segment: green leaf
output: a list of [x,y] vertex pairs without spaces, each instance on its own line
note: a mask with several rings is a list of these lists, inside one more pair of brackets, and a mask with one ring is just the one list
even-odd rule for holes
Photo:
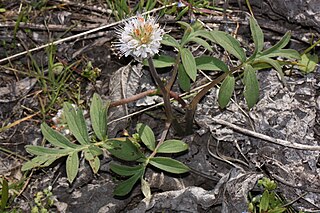
[[200,38],[196,37],[193,37],[188,40],[191,41],[192,41],[202,46],[212,52],[213,52],[213,50],[211,46],[204,40]]
[[246,65],[248,66],[245,66],[244,77],[243,81],[244,79],[245,89],[244,94],[248,107],[251,108],[256,104],[259,98],[259,83],[256,76],[255,70],[250,65]]
[[176,160],[170,158],[164,157],[154,157],[150,159],[149,163],[154,166],[160,169],[170,173],[179,174],[184,173],[189,171],[189,169],[187,166],[180,162]]
[[89,163],[94,173],[97,173],[100,167],[100,160],[98,156],[94,155],[89,151],[91,150],[85,150],[84,152],[84,156],[85,158]]
[[66,161],[66,169],[68,181],[71,183],[73,182],[77,175],[79,167],[79,163],[78,152],[74,152],[69,155]]
[[177,21],[178,25],[179,23],[185,31],[184,30],[184,34],[181,40],[181,44],[180,46],[182,47],[187,43],[189,42],[191,37],[192,37],[192,34],[194,31],[190,24],[187,23],[182,21]]
[[63,106],[64,114],[65,114],[68,126],[68,127],[74,136],[79,142],[80,144],[84,145],[89,144],[89,139],[88,132],[83,114],[81,109],[79,109],[76,111],[73,106],[69,103],[65,102]]
[[264,57],[272,58],[273,57],[282,57],[290,59],[301,59],[301,56],[300,55],[296,50],[292,49],[279,49],[281,50],[276,50],[268,54],[264,55]]
[[182,63],[186,72],[192,81],[195,81],[196,79],[197,72],[196,67],[195,59],[189,49],[185,48],[184,47],[181,51],[181,55]]
[[187,74],[182,64],[180,63],[178,66],[178,82],[181,89],[185,91],[189,91],[191,87],[190,79]]
[[178,20],[185,14],[189,11],[189,7],[188,6],[184,8],[183,8],[176,17],[175,19]]
[[124,196],[128,194],[132,189],[136,182],[141,178],[144,173],[144,169],[140,169],[142,170],[137,171],[133,176],[126,180],[122,182],[118,185],[117,186],[114,191],[114,195],[119,196]]
[[150,185],[147,181],[142,178],[141,179],[141,190],[143,194],[145,197],[145,198],[150,199],[151,197],[151,192]]
[[307,53],[309,54],[304,54],[301,56],[301,60],[299,62],[299,68],[302,72],[306,74],[314,71],[319,61],[319,57],[318,56],[314,54],[314,55]]
[[239,41],[238,41],[230,35],[224,32],[220,31],[210,31],[211,36],[211,40],[216,43],[223,47],[226,51],[233,55],[237,58],[242,62],[245,62],[246,58],[246,56],[243,50],[240,45]]
[[254,54],[258,52],[262,51],[262,50],[264,46],[264,36],[262,31],[255,18],[251,16],[250,19],[250,27],[253,40],[255,45],[255,49]]
[[253,62],[255,63],[259,63],[261,62],[270,64],[278,73],[280,77],[282,82],[285,84],[286,82],[285,80],[283,71],[281,66],[279,62],[270,58],[263,56],[264,57],[259,57],[258,59]]
[[281,39],[280,41],[275,44],[275,45],[268,49],[262,52],[261,55],[267,55],[275,51],[283,48],[289,43],[291,35],[292,34],[288,31]]
[[103,106],[103,103],[101,98],[98,94],[94,93],[92,100],[92,102],[90,108],[90,116],[92,124],[92,127],[96,135],[99,140],[104,140],[106,139],[107,125],[107,112],[108,106]]
[[93,145],[90,145],[88,149],[89,149],[89,150],[94,156],[98,156],[103,154],[103,153],[102,149],[92,144]]
[[56,155],[51,156],[45,155],[40,155],[42,156],[38,156],[27,162],[22,166],[21,170],[24,171],[30,170],[30,169],[38,167],[45,167],[51,165],[54,161],[63,156],[54,156]]
[[177,47],[175,48],[179,49],[180,47],[180,45],[176,39],[171,36],[167,34],[165,34],[162,39],[161,43],[167,46]]
[[131,176],[135,174],[143,168],[143,165],[141,164],[137,166],[128,166],[117,164],[112,162],[111,164],[110,162],[110,169],[115,173],[122,176]]
[[196,67],[199,71],[200,70],[220,71],[221,70],[225,72],[229,71],[228,70],[228,66],[222,61],[214,57],[208,56],[202,56],[195,58],[196,66]]
[[108,144],[112,147],[111,148],[107,150],[113,155],[118,158],[123,160],[130,161],[134,161],[144,157],[144,156],[140,150],[127,138],[124,139],[126,140],[120,141],[122,140],[118,140],[112,139],[114,140],[108,140]]
[[136,129],[139,135],[141,140],[147,147],[149,149],[152,151],[154,151],[155,147],[155,138],[154,134],[152,130],[149,126],[145,125],[146,124],[138,123]]
[[40,146],[26,145],[25,147],[27,152],[34,155],[59,155],[61,156],[66,155],[73,151],[72,149],[59,149],[44,147]]
[[3,212],[7,204],[7,202],[9,198],[9,186],[7,180],[3,177],[4,178],[0,178],[2,179],[2,183],[1,198],[1,209]]
[[228,75],[224,80],[219,90],[218,99],[219,106],[222,108],[225,108],[229,102],[232,96],[234,89],[235,84],[235,80],[233,76]]
[[193,35],[193,36],[197,36],[197,37],[199,36],[211,41],[212,41],[213,38],[212,37],[210,32],[206,30],[198,30],[194,32]]
[[157,152],[158,153],[176,153],[184,151],[188,149],[188,145],[182,141],[180,140],[166,140],[158,147]]
[[[164,55],[160,55],[160,56],[153,58],[153,60],[155,68],[159,68],[170,67],[174,65],[175,63],[175,58],[174,58],[170,56]],[[146,66],[149,66],[148,61],[147,63],[147,59],[146,61],[145,59],[143,64]]]
[[265,190],[262,195],[259,206],[259,212],[266,212],[268,210],[269,204],[269,191],[267,190]]
[[43,135],[45,139],[53,145],[57,147],[66,148],[70,148],[74,149],[78,147],[80,147],[79,146],[70,142],[65,136],[49,127],[46,123],[42,123],[41,126],[41,130]]
[[99,157],[95,156],[93,160],[91,161],[89,161],[89,163],[94,173],[97,174],[100,168],[100,161]]

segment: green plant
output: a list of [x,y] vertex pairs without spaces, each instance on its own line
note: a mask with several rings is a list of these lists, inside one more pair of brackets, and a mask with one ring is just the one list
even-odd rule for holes
[[155,8],[157,1],[149,0],[146,1],[144,0],[139,1],[139,3],[132,7],[129,2],[130,1],[124,0],[115,1],[113,0],[106,0],[108,6],[111,10],[112,11],[114,16],[118,21],[126,18],[132,16],[132,15],[137,13],[141,13],[145,11],[150,11]]
[[31,212],[32,213],[48,213],[50,208],[54,203],[52,189],[52,187],[50,186],[41,191],[37,192],[34,196],[34,201],[35,205],[32,207]]
[[288,209],[283,205],[285,204],[283,200],[279,197],[275,191],[277,187],[277,184],[273,181],[268,178],[264,177],[262,179],[258,181],[258,186],[262,187],[263,189],[263,193],[255,196],[253,198],[250,194],[249,196],[250,202],[248,205],[248,211],[251,213],[281,213],[286,211]]
[[[181,89],[186,90],[190,90],[190,83],[196,80],[197,74],[197,70],[221,71],[223,73],[217,78],[212,81],[196,94],[186,107],[186,133],[192,132],[193,117],[198,103],[213,86],[222,83],[218,95],[218,102],[221,108],[225,108],[229,102],[234,91],[236,79],[241,79],[244,86],[244,90],[243,94],[249,108],[253,107],[259,99],[259,83],[256,72],[259,70],[273,67],[278,73],[283,83],[286,84],[283,71],[282,66],[286,64],[290,65],[295,64],[290,61],[278,60],[277,57],[285,58],[292,60],[301,59],[300,55],[296,50],[290,49],[284,49],[290,40],[290,32],[286,33],[281,40],[269,49],[264,49],[264,35],[256,20],[252,16],[250,19],[250,28],[255,48],[250,57],[247,57],[239,42],[232,36],[224,32],[215,30],[211,31],[204,30],[201,25],[197,22],[191,25],[184,22],[178,22],[184,29],[184,34],[179,41],[169,35],[164,35],[162,44],[174,47],[178,52],[176,58],[161,55],[153,60],[156,68],[161,67],[168,67],[173,66],[173,73],[166,87],[170,89],[177,77]],[[195,58],[187,46],[190,42],[198,43],[212,53],[213,49],[207,41],[214,43],[220,46],[229,54],[239,61],[233,66],[227,66],[232,62],[226,63],[215,57],[208,55],[203,55]]]
[[13,205],[15,198],[21,193],[19,192],[24,186],[26,178],[24,177],[20,180],[15,182],[8,180],[4,177],[1,177],[0,180],[0,212],[10,212],[12,213],[17,212],[21,212],[21,211],[14,207]]
[[107,150],[115,157],[122,160],[134,163],[133,167],[113,163],[110,167],[112,171],[121,176],[130,177],[116,187],[114,194],[118,196],[123,196],[129,193],[135,184],[140,178],[141,182],[141,188],[145,196],[149,197],[151,193],[147,183],[143,178],[147,166],[151,165],[167,172],[178,174],[186,172],[189,170],[187,166],[176,160],[166,157],[154,156],[161,153],[176,153],[184,151],[188,149],[188,145],[179,140],[167,140],[157,143],[154,135],[151,129],[147,125],[141,124],[137,124],[137,133],[131,137],[119,138],[108,138],[106,133],[107,131],[107,109],[108,105],[104,105],[100,97],[94,93],[90,110],[91,123],[94,135],[90,136],[89,135],[83,113],[80,108],[76,110],[70,103],[64,103],[63,109],[68,128],[78,143],[74,143],[65,136],[49,127],[46,123],[41,124],[41,128],[44,138],[49,142],[52,147],[33,146],[29,145],[25,149],[31,154],[35,155],[34,158],[23,165],[22,170],[26,171],[33,168],[46,167],[50,165],[59,158],[66,157],[66,171],[69,182],[72,183],[78,174],[79,166],[79,157],[81,153],[89,163],[94,173],[97,173],[100,167],[100,161],[99,157],[103,152],[103,150]]
[[7,203],[9,199],[9,187],[8,182],[3,176],[0,180],[1,180],[1,194],[0,192],[1,197],[1,201],[0,210],[3,211],[4,211],[7,205]]

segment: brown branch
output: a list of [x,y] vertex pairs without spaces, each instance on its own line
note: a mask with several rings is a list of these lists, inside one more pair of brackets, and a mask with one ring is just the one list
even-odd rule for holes
[[[114,107],[122,105],[136,101],[149,95],[154,95],[158,94],[158,90],[154,89],[153,90],[149,90],[138,94],[136,95],[131,96],[131,97],[115,101],[110,104],[110,107]],[[175,98],[174,99],[179,102],[178,103],[182,105],[182,106],[184,109],[187,105],[183,99],[176,93],[172,91],[169,92],[171,98]]]

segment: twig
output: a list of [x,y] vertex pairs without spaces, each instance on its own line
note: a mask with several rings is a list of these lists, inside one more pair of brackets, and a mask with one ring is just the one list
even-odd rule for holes
[[251,136],[273,143],[278,145],[287,147],[295,149],[303,150],[316,151],[320,151],[320,146],[315,146],[300,144],[292,142],[286,141],[287,140],[278,139],[268,136],[267,135],[251,131],[252,130],[245,129],[228,122],[223,120],[214,118],[209,118],[214,122],[223,125],[224,125],[237,131],[245,134]]
[[[128,98],[120,99],[122,100],[115,101],[110,104],[110,107],[114,107],[125,104],[138,100],[145,97],[149,95],[154,95],[158,93],[159,92],[155,89],[153,90],[149,90],[132,96]],[[170,91],[170,97],[176,100],[181,104],[183,108],[186,107],[186,104],[184,100],[176,93],[172,91]]]
[[207,150],[210,155],[216,159],[221,161],[225,162],[230,165],[241,170],[242,171],[243,171],[245,170],[241,167],[237,165],[226,159],[224,159],[216,155],[212,152],[211,153],[210,146],[210,140],[208,140],[207,145]]
[[24,121],[28,120],[35,116],[39,114],[41,112],[37,112],[33,114],[18,120],[13,122],[14,123],[8,124],[8,125],[1,128],[0,127],[0,132],[2,132],[10,128],[19,124]]

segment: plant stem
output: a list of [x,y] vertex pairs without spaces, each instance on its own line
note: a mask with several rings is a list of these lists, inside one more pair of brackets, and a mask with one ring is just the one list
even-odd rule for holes
[[[110,105],[110,107],[114,107],[122,105],[136,101],[149,95],[154,95],[158,94],[158,90],[154,89],[152,90],[148,90],[144,92],[134,95],[128,98],[121,99],[113,102]],[[173,98],[181,104],[184,109],[186,106],[186,104],[184,100],[176,93],[172,91],[169,92],[171,98]]]
[[149,57],[148,60],[150,70],[151,74],[157,85],[160,89],[163,97],[164,102],[165,110],[167,117],[167,118],[170,123],[173,119],[173,114],[170,102],[170,97],[169,92],[160,78],[158,74],[155,69],[153,61],[151,57]]
[[155,156],[157,152],[157,150],[165,140],[166,137],[168,133],[169,129],[171,125],[171,123],[167,121],[165,124],[164,131],[162,133],[160,140],[155,149],[149,157],[149,159]]
[[197,105],[207,92],[213,87],[225,79],[228,75],[241,68],[244,65],[240,65],[236,67],[231,69],[227,72],[224,73],[214,80],[200,91],[193,99],[189,105],[188,104],[185,117],[186,125],[186,134],[191,134],[193,131],[193,122],[194,116],[196,109]]
[[181,55],[180,50],[176,57],[173,69],[171,78],[169,82],[167,83],[166,87],[168,90],[172,90],[171,89],[176,79],[176,77],[178,73],[178,68],[180,61],[180,57]]
[[172,108],[170,102],[170,90],[167,88],[166,88],[164,84],[161,80],[157,72],[156,71],[153,61],[151,57],[149,57],[148,60],[148,62],[151,74],[157,85],[160,88],[163,98],[165,110],[168,122],[173,124],[173,126],[177,132],[177,133],[181,134],[183,131],[176,119],[174,118]]

